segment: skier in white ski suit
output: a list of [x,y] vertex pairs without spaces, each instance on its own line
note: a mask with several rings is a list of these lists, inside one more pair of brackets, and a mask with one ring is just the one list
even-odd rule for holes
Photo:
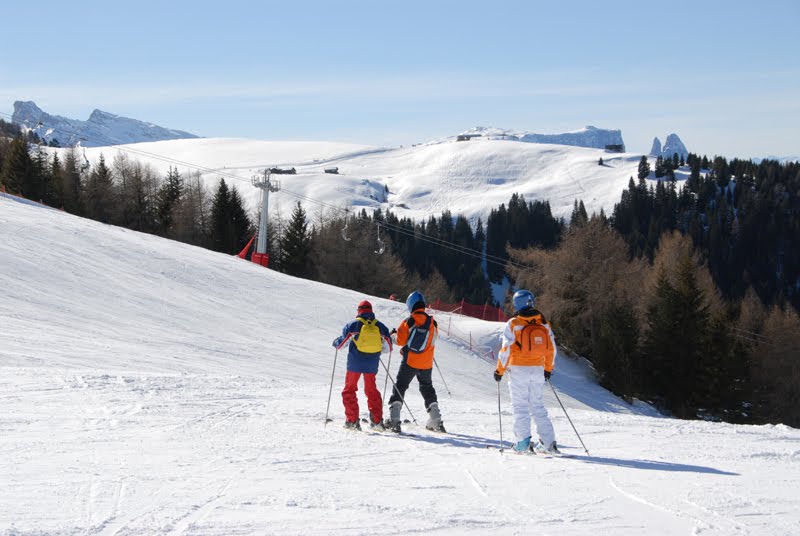
[[[543,402],[543,391],[546,382],[551,376],[557,351],[553,332],[541,312],[534,309],[535,298],[530,291],[521,290],[514,293],[513,302],[515,313],[508,321],[501,338],[502,344],[494,377],[499,383],[505,372],[509,373],[509,386],[514,414],[514,424],[513,429],[516,440],[513,449],[519,452],[532,451],[558,453],[553,426]],[[531,415],[535,422],[539,443],[531,443]]]

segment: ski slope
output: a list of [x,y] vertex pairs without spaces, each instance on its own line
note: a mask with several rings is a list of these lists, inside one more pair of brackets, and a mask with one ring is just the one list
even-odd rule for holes
[[[496,346],[501,324],[439,314],[443,335],[437,346],[437,359],[451,395],[433,372],[448,435],[431,433],[412,423],[405,426],[415,437],[345,432],[341,399],[345,356],[336,357],[330,425],[323,425],[335,354],[331,344],[364,295],[272,272],[239,259],[0,197],[0,526],[0,535],[266,534],[295,535],[453,534],[790,535],[800,532],[800,431],[781,425],[748,426],[669,419],[643,406],[630,407],[594,384],[584,362],[559,356],[553,381],[591,455],[587,456],[551,392],[545,398],[562,448],[572,458],[548,459],[503,453],[484,446],[499,441],[497,386],[492,377],[493,364],[481,354]],[[403,305],[370,296],[380,319],[395,327],[404,316]],[[510,402],[504,380],[501,391],[502,423],[506,441],[511,429]],[[406,398],[418,422],[425,422],[422,400],[413,383]]]
[[[198,171],[208,186],[215,189],[220,177],[239,189],[252,210],[260,203],[260,192],[251,185],[251,178],[267,167],[295,168],[297,175],[272,175],[281,182],[282,190],[270,195],[270,210],[288,215],[299,200],[310,214],[334,207],[373,211],[378,208],[420,221],[449,210],[455,215],[462,214],[474,222],[480,216],[485,223],[491,210],[508,203],[513,193],[523,194],[528,201],[550,201],[554,216],[569,219],[575,200],[583,200],[589,214],[603,209],[609,216],[631,177],[636,177],[641,155],[629,153],[608,153],[600,149],[487,138],[477,138],[467,142],[457,142],[450,138],[410,147],[386,148],[329,142],[291,141],[266,141],[212,138],[177,140],[85,149],[86,160],[95,163],[102,154],[109,165],[119,153],[149,164],[164,177],[170,167],[176,167],[184,175]],[[324,169],[337,166],[340,174],[325,174]],[[602,157],[604,166],[597,165]]]

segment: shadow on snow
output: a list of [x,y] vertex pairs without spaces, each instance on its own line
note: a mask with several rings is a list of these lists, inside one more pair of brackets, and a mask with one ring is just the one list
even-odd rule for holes
[[[720,470],[715,468],[696,465],[638,459],[627,459],[581,455],[568,453],[565,458],[591,464],[615,466],[634,469],[677,472],[688,472],[729,476],[738,476],[738,473]],[[452,433],[437,435],[423,435],[414,433],[414,435],[406,435],[402,437],[412,440],[441,445],[447,445],[462,448],[478,448],[482,449],[499,447],[498,440],[475,436]],[[569,449],[575,447],[565,447],[560,444],[560,449]],[[505,450],[511,449],[509,444]]]

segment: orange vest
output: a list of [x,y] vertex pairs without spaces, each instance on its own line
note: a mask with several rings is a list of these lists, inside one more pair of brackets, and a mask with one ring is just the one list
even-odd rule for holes
[[[407,363],[411,367],[424,370],[433,368],[433,364],[435,345],[435,340],[438,335],[438,328],[432,318],[430,331],[431,337],[427,348],[421,353],[408,352]],[[410,328],[405,320],[397,329],[397,343],[400,347],[405,346],[408,341]],[[413,311],[411,317],[414,321],[414,325],[423,325],[426,320],[425,310],[421,309]]]

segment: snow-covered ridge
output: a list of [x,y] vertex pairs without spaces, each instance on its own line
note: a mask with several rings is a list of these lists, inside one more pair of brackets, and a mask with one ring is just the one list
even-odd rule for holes
[[517,132],[495,127],[482,127],[478,126],[470,129],[458,135],[459,138],[485,137],[483,138],[513,140],[531,143],[553,144],[602,149],[612,146],[621,148],[620,152],[624,152],[624,143],[620,130],[603,129],[592,126],[587,126],[581,129],[564,133],[548,134],[525,132]]
[[83,147],[91,147],[168,140],[194,138],[199,137],[187,132],[165,128],[138,120],[119,116],[95,109],[86,122],[46,113],[31,101],[15,101],[12,122],[33,130],[47,142],[57,140],[61,146],[72,146],[79,142]]
[[[515,192],[530,200],[549,201],[555,216],[569,218],[575,199],[582,199],[589,212],[611,214],[631,176],[636,177],[640,154],[607,152],[601,149],[481,138],[463,142],[452,140],[401,148],[385,148],[327,142],[297,142],[210,138],[165,141],[130,146],[87,148],[87,158],[95,163],[102,153],[110,163],[118,151],[131,150],[131,158],[150,164],[163,175],[172,164],[182,171],[194,171],[182,165],[146,156],[152,154],[202,167],[201,177],[213,188],[221,177],[241,190],[251,209],[259,205],[260,192],[249,183],[259,169],[276,166],[296,169],[297,175],[281,175],[282,190],[270,196],[270,208],[289,214],[298,197],[289,192],[300,194],[305,207],[313,213],[318,207],[306,202],[310,199],[341,207],[392,210],[396,215],[419,220],[440,215],[445,209],[474,221],[479,217],[486,221],[491,210],[508,201]],[[328,174],[323,171],[330,166],[338,167],[338,174]]]

